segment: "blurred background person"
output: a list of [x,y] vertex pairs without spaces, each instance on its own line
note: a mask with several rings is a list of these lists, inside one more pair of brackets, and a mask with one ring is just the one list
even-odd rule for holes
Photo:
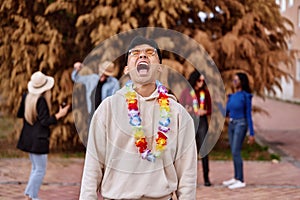
[[248,144],[253,144],[255,140],[254,139],[254,132],[252,118],[252,96],[248,78],[246,74],[242,73],[238,73],[233,76],[232,84],[234,91],[234,93],[228,96],[228,98],[226,110],[226,114],[229,115],[229,119],[228,134],[234,166],[234,178],[223,182],[223,185],[228,186],[229,189],[233,189],[245,187],[246,183],[244,182],[243,169],[243,162],[241,154],[242,145],[246,135],[248,129],[249,129],[250,135],[248,139]]
[[204,186],[211,186],[211,183],[209,179],[209,160],[208,155],[200,155],[200,149],[205,139],[208,129],[208,118],[211,114],[211,100],[209,92],[205,83],[205,76],[201,74],[196,70],[192,72],[188,80],[188,81],[192,88],[188,88],[184,90],[180,98],[180,102],[194,118],[195,126],[197,128],[195,137],[196,141],[198,155],[200,158],[201,156],[204,182]]
[[51,103],[51,89],[54,85],[54,78],[43,74],[44,73],[38,71],[33,74],[28,84],[28,94],[23,95],[21,103],[17,115],[18,118],[23,118],[23,126],[17,146],[17,148],[28,153],[32,164],[32,168],[27,186],[25,192],[26,199],[38,199],[38,193],[46,171],[47,159],[47,155],[49,152],[49,144],[50,130],[49,126],[57,123],[57,120],[66,115],[70,105],[66,105],[64,108],[60,107],[59,111],[54,115],[50,115]]
[[120,85],[118,80],[113,76],[115,71],[115,66],[113,62],[105,61],[99,65],[98,70],[98,74],[95,73],[87,75],[80,75],[79,72],[83,69],[83,64],[79,62],[74,63],[74,69],[71,76],[72,80],[77,83],[81,83],[85,85],[86,95],[87,109],[91,119],[94,112],[100,104],[106,97],[110,96],[120,89]]

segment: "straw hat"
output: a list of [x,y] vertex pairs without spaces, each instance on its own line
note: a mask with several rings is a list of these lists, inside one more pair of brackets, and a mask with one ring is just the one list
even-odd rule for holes
[[115,66],[113,62],[107,61],[105,61],[99,65],[99,74],[103,75],[101,74],[103,74],[107,76],[114,76],[115,72]]
[[39,71],[36,71],[31,77],[31,79],[28,84],[28,89],[29,93],[36,94],[41,94],[46,91],[50,89],[54,86],[54,78],[46,75]]

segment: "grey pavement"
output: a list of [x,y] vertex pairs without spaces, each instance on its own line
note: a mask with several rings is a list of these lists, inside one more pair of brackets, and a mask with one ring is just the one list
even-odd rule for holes
[[[254,120],[256,136],[261,143],[269,146],[271,151],[281,155],[283,159],[279,163],[268,161],[244,161],[244,168],[246,187],[242,189],[231,190],[222,186],[221,182],[231,178],[233,173],[233,165],[231,161],[210,161],[210,179],[213,184],[212,187],[203,187],[201,162],[199,162],[197,195],[197,199],[215,199],[219,200],[232,199],[244,199],[248,200],[256,199],[260,200],[279,199],[300,199],[300,167],[298,164],[300,160],[300,136],[300,124],[298,119],[300,111],[300,106],[269,99],[263,101],[257,98],[254,98],[253,104],[268,110],[270,116],[254,114]],[[80,183],[84,159],[67,158],[58,158],[50,155],[47,168],[47,172],[40,192],[40,198],[43,200],[72,200],[78,199],[80,188]],[[0,159],[0,200],[11,200],[24,199],[23,192],[26,186],[31,166],[29,159],[26,158],[12,159]]]
[[300,105],[285,102],[277,100],[271,99],[266,98],[264,102],[261,98],[254,98],[253,105],[257,106],[266,110],[269,114],[260,114],[258,113],[254,114],[253,119],[255,127],[257,134],[257,138],[264,144],[268,145],[271,151],[278,154],[285,160],[292,162],[300,167],[299,163],[300,161],[300,149],[299,151],[300,143]]

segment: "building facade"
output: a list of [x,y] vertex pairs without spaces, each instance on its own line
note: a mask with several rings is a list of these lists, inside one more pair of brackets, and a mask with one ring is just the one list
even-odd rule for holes
[[[300,101],[300,56],[296,54],[296,56],[291,67],[292,68],[285,69],[290,75],[290,79],[286,80],[282,77],[281,84],[283,90],[276,89],[276,95],[278,98],[290,100],[295,101]],[[294,26],[295,35],[294,35],[289,39],[288,44],[289,50],[296,50],[300,51],[300,0],[276,0],[276,2],[280,7],[281,14],[292,22]]]

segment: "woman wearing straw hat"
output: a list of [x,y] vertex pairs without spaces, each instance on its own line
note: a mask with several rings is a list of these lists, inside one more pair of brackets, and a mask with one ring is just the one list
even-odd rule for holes
[[65,106],[64,108],[60,107],[59,111],[54,115],[50,116],[51,102],[51,89],[54,85],[54,78],[45,75],[41,72],[38,71],[33,74],[28,84],[28,94],[23,96],[22,101],[17,116],[24,119],[23,122],[23,126],[17,146],[17,148],[28,153],[32,164],[32,168],[29,180],[25,192],[26,199],[38,199],[38,193],[46,171],[47,157],[49,150],[50,125],[56,124],[57,120],[66,115],[70,105]]

